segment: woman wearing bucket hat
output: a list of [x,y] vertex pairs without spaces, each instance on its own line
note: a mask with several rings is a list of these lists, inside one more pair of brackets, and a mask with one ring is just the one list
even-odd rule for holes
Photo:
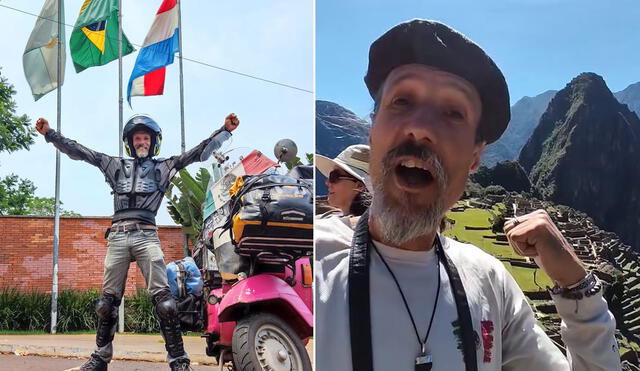
[[321,173],[327,178],[326,183],[329,192],[327,199],[329,205],[340,210],[343,215],[349,215],[358,216],[362,215],[368,206],[369,184],[368,168],[369,162],[369,145],[358,144],[350,146],[341,152],[337,157],[333,159],[320,155],[316,155],[316,166]]

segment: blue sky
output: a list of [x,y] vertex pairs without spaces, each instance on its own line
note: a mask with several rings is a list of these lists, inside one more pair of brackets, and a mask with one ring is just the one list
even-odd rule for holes
[[[185,1],[182,8],[184,56],[218,66],[313,91],[313,1],[284,0],[256,1],[240,2]],[[282,87],[184,61],[186,149],[193,147],[219,127],[228,113],[235,112],[242,122],[227,149],[241,147],[231,154],[242,155],[255,148],[272,157],[273,145],[281,138],[291,138],[297,143],[300,153],[313,152],[314,97],[312,93]],[[66,79],[63,88],[62,133],[95,150],[112,155],[118,155],[118,74],[117,61],[76,74],[67,48]],[[34,121],[41,116],[48,118],[53,128],[56,124],[56,95],[53,91],[35,103],[23,74],[22,53],[35,22],[35,17],[0,7],[0,51],[0,65],[3,74],[16,88],[17,113],[26,114]],[[95,167],[62,155],[61,199],[65,208],[86,215],[101,216],[113,214],[113,201],[103,176]],[[180,153],[180,131],[178,58],[168,67],[164,96],[133,98],[133,110],[125,103],[124,120],[138,112],[149,113],[163,128],[163,140],[160,158]],[[55,148],[39,136],[30,151],[0,154],[0,177],[13,173],[32,180],[38,188],[36,194],[42,197],[54,197]],[[123,31],[132,43],[141,45],[162,0],[123,0]],[[3,0],[0,4],[38,14],[44,1]],[[66,24],[75,23],[82,0],[66,0],[65,5]],[[137,52],[123,58],[124,95]],[[173,224],[164,202],[159,211],[157,220],[158,224]],[[211,159],[205,163],[196,163],[187,169],[193,173],[201,166],[210,167]],[[66,27],[67,42],[72,28]]]
[[524,96],[533,96],[550,89],[561,89],[574,77],[582,72],[594,72],[603,76],[612,92],[619,91],[640,80],[640,3],[636,0],[622,0],[613,2],[589,0],[496,0],[468,1],[399,0],[395,1],[365,0],[338,1],[334,0],[318,0],[316,4],[316,82],[317,99],[329,100],[341,104],[363,118],[374,107],[362,80],[366,71],[369,44],[393,26],[411,18],[423,18],[439,20],[459,30],[484,48],[502,70],[510,87],[511,105]]

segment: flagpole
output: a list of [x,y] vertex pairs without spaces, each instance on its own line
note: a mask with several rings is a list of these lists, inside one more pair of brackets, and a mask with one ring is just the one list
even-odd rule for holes
[[[51,305],[51,326],[50,330],[53,335],[57,330],[57,310],[58,288],[58,257],[59,249],[60,195],[60,151],[56,149],[55,190],[54,228],[53,247],[53,273],[52,282]],[[61,134],[61,88],[62,66],[62,53],[63,13],[63,0],[58,0],[58,11],[57,59],[57,131]]]
[[183,73],[183,66],[182,43],[182,37],[181,14],[181,0],[178,0],[178,21],[179,43],[179,70],[180,92],[180,103],[181,125],[181,152],[184,153],[185,151],[185,137],[184,114],[184,96]]
[[119,86],[118,90],[119,96],[119,134],[118,138],[119,148],[119,157],[123,157],[123,144],[121,139],[123,131],[123,107],[122,84],[122,19],[121,14],[122,0],[118,0],[118,60],[119,82]]
[[[119,94],[119,134],[118,138],[119,148],[119,157],[123,158],[123,143],[122,139],[123,129],[123,106],[122,83],[122,12],[122,0],[118,0],[118,60],[119,82],[119,86],[118,90]],[[119,307],[119,315],[118,332],[124,332],[124,292],[122,293],[121,303]]]
[[[181,152],[185,153],[186,148],[185,143],[185,136],[184,113],[184,95],[183,72],[183,66],[182,43],[182,37],[181,14],[181,0],[178,0],[178,18],[179,52],[179,71],[180,93],[180,104],[181,126]],[[183,247],[184,257],[189,256],[188,241],[187,233],[183,233]]]

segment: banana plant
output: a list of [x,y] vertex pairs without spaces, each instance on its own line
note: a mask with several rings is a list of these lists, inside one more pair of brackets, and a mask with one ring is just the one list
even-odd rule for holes
[[[286,162],[285,161],[285,166],[290,170],[294,167],[299,165],[303,165],[303,164],[300,157],[296,156],[293,160]],[[306,165],[313,165],[314,161],[314,154],[312,153],[306,153],[305,156],[307,163]]]
[[[195,176],[195,178],[185,169],[180,170],[177,176],[174,177],[165,194],[168,200],[168,211],[174,222],[182,226],[183,233],[195,244],[196,239],[202,227],[203,219],[203,207],[211,174],[206,168],[201,168]],[[174,193],[176,187],[180,194]],[[212,164],[212,168],[215,169],[215,164]]]

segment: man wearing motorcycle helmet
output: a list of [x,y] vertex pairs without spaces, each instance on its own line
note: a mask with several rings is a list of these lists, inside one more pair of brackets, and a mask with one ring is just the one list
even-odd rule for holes
[[114,213],[111,226],[107,231],[108,248],[105,260],[102,295],[95,306],[98,319],[96,338],[96,349],[86,363],[80,366],[79,370],[106,370],[113,353],[112,344],[118,319],[118,309],[123,295],[130,262],[135,260],[142,271],[160,323],[160,327],[168,355],[167,359],[172,370],[190,370],[189,359],[184,349],[176,305],[168,285],[165,265],[155,222],[155,217],[169,183],[177,171],[196,161],[200,161],[203,153],[214,142],[220,143],[228,138],[231,132],[239,126],[239,120],[233,112],[225,118],[224,125],[194,148],[182,154],[165,159],[153,158],[159,154],[162,138],[160,126],[149,115],[135,115],[129,119],[124,128],[122,138],[126,152],[131,158],[123,158],[111,156],[91,150],[51,129],[46,119],[38,118],[35,129],[49,142],[72,159],[84,161],[99,168],[113,191],[114,199]]

